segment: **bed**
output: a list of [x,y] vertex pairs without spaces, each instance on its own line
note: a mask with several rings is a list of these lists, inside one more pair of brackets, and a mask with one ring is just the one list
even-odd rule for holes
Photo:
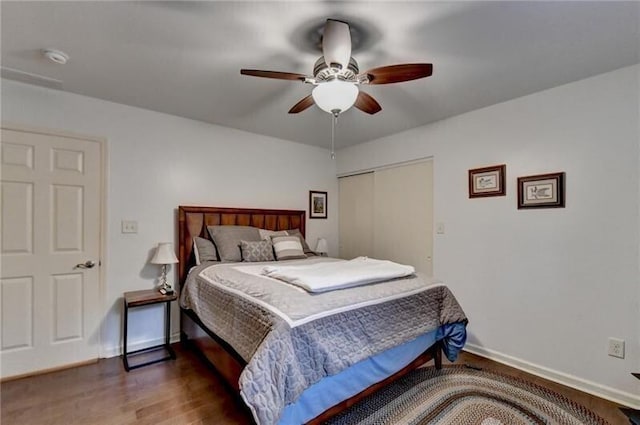
[[[367,395],[431,360],[440,368],[442,351],[453,360],[465,342],[466,317],[446,286],[439,284],[426,285],[414,275],[387,283],[377,283],[321,293],[310,293],[295,286],[262,276],[262,270],[273,262],[239,263],[204,262],[197,266],[198,251],[193,238],[212,239],[207,227],[222,231],[221,226],[249,226],[274,232],[296,231],[305,236],[305,211],[179,206],[178,211],[179,263],[178,268],[181,291],[181,341],[187,342],[204,356],[224,378],[232,389],[241,395],[258,424],[322,423]],[[340,260],[309,256],[309,258],[275,262],[285,267],[290,264],[317,267],[337,267]]]

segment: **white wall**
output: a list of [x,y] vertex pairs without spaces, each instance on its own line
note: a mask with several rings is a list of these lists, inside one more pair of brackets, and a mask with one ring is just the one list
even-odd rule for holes
[[[328,220],[307,220],[307,239],[313,247],[320,235],[328,239],[330,253],[337,253],[337,189],[336,166],[326,150],[95,99],[43,88],[2,80],[2,122],[77,133],[107,139],[108,159],[108,194],[105,310],[103,316],[102,354],[106,356],[120,354],[122,297],[124,291],[154,288],[159,270],[148,262],[152,250],[159,241],[176,241],[176,210],[178,205],[195,205],[295,209],[308,210],[308,190],[328,191],[330,209]],[[134,348],[142,343],[162,337],[162,308],[158,306],[131,310],[130,327],[130,340]],[[120,224],[122,219],[138,221],[138,234],[120,234]],[[176,335],[179,330],[177,309],[173,310],[172,332]]]
[[[337,152],[339,175],[429,156],[434,157],[434,221],[446,224],[446,234],[434,236],[434,274],[451,287],[470,319],[468,349],[592,392],[640,406],[640,384],[629,373],[640,370],[639,195],[639,66],[633,66],[500,104]],[[566,171],[566,209],[516,210],[517,176]],[[507,196],[481,199],[468,199],[467,169],[507,163]],[[626,339],[626,358],[622,360],[607,356],[607,338],[611,336]]]

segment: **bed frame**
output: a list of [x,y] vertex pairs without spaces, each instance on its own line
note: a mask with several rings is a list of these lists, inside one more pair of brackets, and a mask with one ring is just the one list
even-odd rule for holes
[[[298,229],[305,236],[305,210],[288,210],[182,206],[178,206],[178,269],[180,286],[184,283],[189,269],[196,263],[193,251],[193,238],[198,236],[210,239],[206,227],[210,225],[246,225],[271,230],[281,230]],[[239,393],[239,377],[246,364],[240,355],[228,344],[210,330],[205,327],[193,311],[181,308],[181,341],[191,346],[215,368],[233,390]],[[410,364],[395,374],[331,408],[309,422],[309,425],[321,424],[370,394],[387,385],[429,361],[434,360],[436,368],[441,368],[442,352],[440,343],[436,343]]]

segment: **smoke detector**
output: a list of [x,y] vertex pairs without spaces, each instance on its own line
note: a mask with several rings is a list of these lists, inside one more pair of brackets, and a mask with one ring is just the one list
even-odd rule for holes
[[65,65],[69,59],[69,56],[64,52],[59,50],[51,49],[44,49],[42,53],[43,53],[44,57],[51,61],[55,63]]

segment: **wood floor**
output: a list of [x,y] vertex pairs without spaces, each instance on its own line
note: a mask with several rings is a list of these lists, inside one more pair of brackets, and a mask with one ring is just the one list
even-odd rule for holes
[[[251,417],[240,400],[233,396],[214,371],[205,366],[195,354],[175,344],[177,360],[157,364],[125,372],[120,358],[106,359],[92,365],[2,383],[0,390],[1,425],[93,425],[160,424],[164,425],[209,424],[215,425],[238,424],[252,424]],[[526,378],[562,394],[590,408],[614,425],[630,424],[614,404],[547,381],[464,352],[457,363],[465,363],[511,375]]]

